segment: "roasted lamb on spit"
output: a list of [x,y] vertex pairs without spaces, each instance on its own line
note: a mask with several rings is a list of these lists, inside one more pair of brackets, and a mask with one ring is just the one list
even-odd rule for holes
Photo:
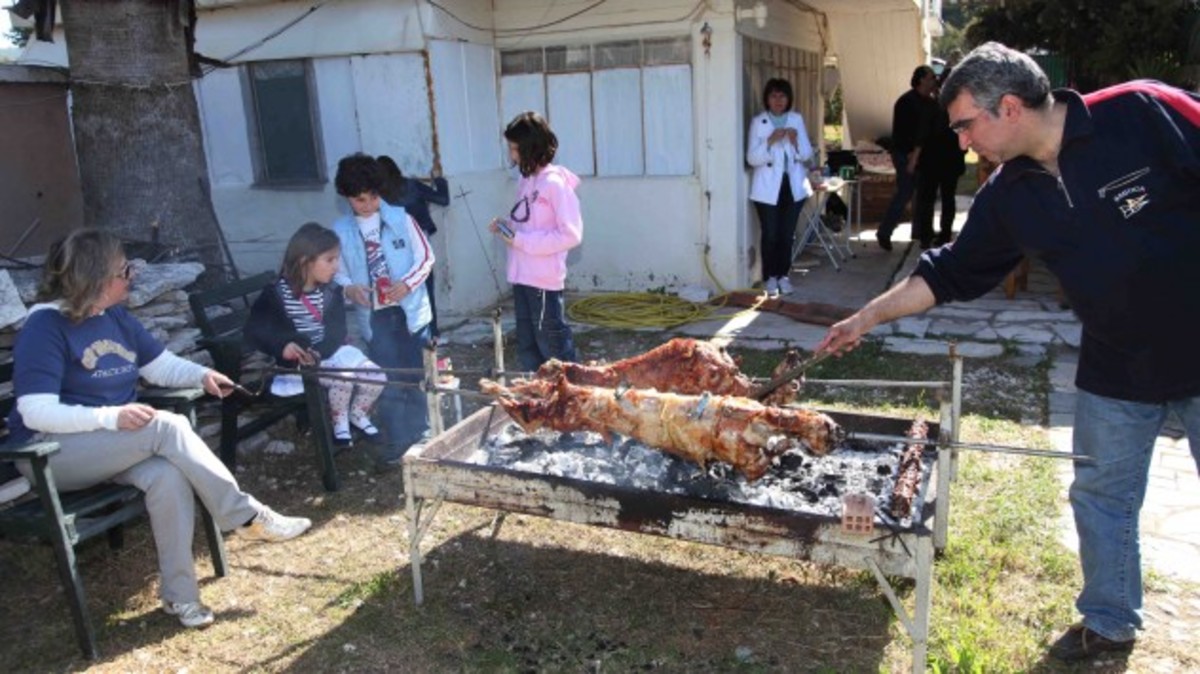
[[752,482],[767,472],[774,458],[797,446],[819,456],[832,450],[843,435],[839,426],[826,415],[808,410],[768,406],[744,397],[720,395],[686,395],[645,390],[583,386],[570,383],[564,373],[555,378],[519,382],[507,387],[489,380],[480,380],[481,391],[494,397],[514,421],[530,433],[542,428],[566,432],[588,430],[606,435],[618,433],[703,466],[714,460],[727,462]]
[[[550,360],[539,368],[536,378],[552,380],[561,374],[573,384],[611,388],[623,386],[692,395],[705,393],[729,396],[750,396],[755,386],[740,370],[737,363],[723,348],[706,341],[683,338],[676,338],[645,353],[608,364],[591,363],[581,364]],[[795,382],[772,393],[764,402],[770,405],[782,405],[794,399],[800,387]],[[799,359],[794,351],[789,351],[790,360],[786,360],[776,368],[775,376],[795,366],[787,363],[798,363]]]

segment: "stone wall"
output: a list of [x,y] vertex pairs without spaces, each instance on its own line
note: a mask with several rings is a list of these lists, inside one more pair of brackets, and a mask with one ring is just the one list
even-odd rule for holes
[[[201,332],[195,325],[188,302],[187,287],[192,284],[204,269],[200,263],[165,263],[144,265],[134,279],[127,305],[130,310],[155,337],[174,353],[205,365],[211,365],[211,356],[196,344]],[[16,336],[27,315],[28,307],[34,303],[41,270],[32,268],[0,269],[0,349],[11,349]]]

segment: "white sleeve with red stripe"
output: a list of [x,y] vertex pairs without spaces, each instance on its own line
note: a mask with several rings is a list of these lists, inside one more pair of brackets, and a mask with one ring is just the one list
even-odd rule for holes
[[435,259],[434,255],[427,238],[414,219],[406,214],[408,237],[413,250],[414,264],[410,269],[406,270],[399,280],[411,290],[422,284],[432,271]]

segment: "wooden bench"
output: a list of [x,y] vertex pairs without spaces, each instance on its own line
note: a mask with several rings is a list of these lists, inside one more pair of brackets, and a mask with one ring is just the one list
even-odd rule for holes
[[[326,393],[313,373],[301,373],[304,380],[304,395],[291,397],[278,397],[269,393],[269,378],[261,373],[244,372],[243,361],[255,351],[243,339],[243,328],[259,292],[276,278],[275,272],[264,272],[217,287],[191,294],[189,300],[196,324],[201,331],[200,343],[211,355],[216,369],[249,390],[257,392],[252,401],[243,395],[229,395],[221,401],[220,459],[232,470],[236,467],[238,442],[259,433],[286,417],[293,416],[299,428],[311,428],[324,488],[330,492],[340,489],[340,480],[334,458],[335,450]],[[256,416],[243,424],[239,418],[246,412]]]
[[[9,504],[0,504],[0,538],[14,542],[32,542],[48,544],[53,548],[61,583],[66,593],[80,649],[86,659],[96,659],[99,654],[75,552],[77,545],[106,533],[110,547],[116,549],[123,545],[123,524],[145,515],[146,509],[142,492],[131,486],[106,483],[84,490],[59,493],[48,459],[60,449],[56,442],[39,442],[23,444],[8,443],[0,437],[0,472],[13,471],[12,461],[29,461],[32,473],[32,492]],[[204,394],[199,388],[179,391],[144,393],[138,400],[156,407],[170,408],[194,420],[194,402]],[[220,578],[227,574],[227,564],[223,538],[210,513],[199,504],[215,574]],[[13,365],[10,354],[0,352],[0,384],[6,389],[0,395],[0,436],[7,435],[7,418],[16,401],[7,386],[12,380]]]

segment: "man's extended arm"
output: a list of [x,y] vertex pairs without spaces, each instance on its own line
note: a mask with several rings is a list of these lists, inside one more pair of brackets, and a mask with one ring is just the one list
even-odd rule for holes
[[922,312],[935,305],[935,297],[925,280],[921,276],[913,275],[875,298],[853,315],[832,326],[815,350],[816,353],[828,351],[836,354],[846,352],[857,346],[862,336],[878,325],[906,316]]

